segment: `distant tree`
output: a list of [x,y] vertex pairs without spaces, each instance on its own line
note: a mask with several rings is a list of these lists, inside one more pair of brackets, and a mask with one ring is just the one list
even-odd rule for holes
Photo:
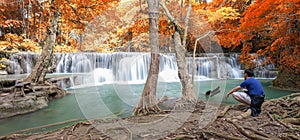
[[[238,28],[239,31],[236,37],[234,38],[236,43],[235,46],[242,46],[242,52],[240,58],[241,62],[247,64],[247,67],[256,67],[256,61],[259,56],[263,56],[267,58],[261,65],[270,64],[274,64],[279,71],[277,78],[273,83],[276,87],[277,86],[285,85],[285,87],[293,88],[299,88],[300,84],[296,84],[300,81],[299,73],[300,74],[300,45],[299,9],[300,5],[299,0],[262,0],[250,5],[247,9],[243,14],[243,16],[240,20],[240,24]],[[253,53],[258,54],[253,56]]]
[[[61,1],[45,0],[40,1],[38,0],[17,0],[19,1],[12,0],[0,1],[0,26],[6,27],[7,26],[17,25],[14,20],[22,23],[21,30],[16,33],[20,34],[25,34],[24,38],[28,38],[41,43],[46,39],[46,35],[51,23],[50,21],[53,17],[53,11],[55,10],[60,13],[60,15],[57,20],[58,25],[57,28],[57,35],[56,35],[59,40],[55,41],[60,45],[64,44],[65,45],[72,46],[74,49],[80,45],[77,44],[80,39],[70,36],[70,34],[79,34],[76,36],[80,36],[87,25],[92,20],[105,11],[117,6],[120,0],[59,0]],[[12,30],[14,34],[17,31]]]
[[42,52],[38,59],[35,66],[30,74],[24,81],[36,83],[43,83],[49,66],[51,66],[51,61],[54,46],[57,41],[57,36],[59,33],[59,20],[65,21],[62,26],[69,29],[65,29],[67,30],[77,29],[82,30],[93,17],[93,14],[100,14],[104,10],[106,10],[112,6],[114,6],[120,0],[113,0],[109,1],[105,0],[103,1],[95,0],[89,1],[91,0],[85,1],[87,2],[77,0],[57,1],[49,1],[45,0],[43,3],[44,9],[42,14],[47,15],[46,29],[46,38],[44,43]]

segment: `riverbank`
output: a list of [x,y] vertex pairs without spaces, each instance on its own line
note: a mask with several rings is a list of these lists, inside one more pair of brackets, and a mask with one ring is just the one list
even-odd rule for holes
[[29,113],[47,107],[48,105],[49,100],[55,99],[56,98],[60,98],[66,95],[66,91],[61,88],[61,84],[63,80],[65,82],[70,79],[68,78],[70,77],[61,77],[57,78],[52,78],[46,79],[46,80],[45,84],[37,85],[33,85],[32,83],[28,82],[23,82],[22,79],[1,79],[0,82],[1,87],[0,92],[0,119],[11,117],[17,115]]
[[167,110],[163,111],[158,114],[154,114],[143,116],[130,117],[122,119],[107,119],[84,121],[56,131],[27,135],[23,134],[14,134],[0,138],[1,139],[84,139],[165,139],[240,139],[299,139],[300,135],[300,93],[295,93],[283,97],[266,101],[263,105],[263,111],[259,117],[250,117],[250,111],[244,112],[241,111],[244,106],[238,105],[234,105],[230,106],[226,105],[222,105],[216,113],[213,107],[208,107],[204,102],[198,102],[193,110]]

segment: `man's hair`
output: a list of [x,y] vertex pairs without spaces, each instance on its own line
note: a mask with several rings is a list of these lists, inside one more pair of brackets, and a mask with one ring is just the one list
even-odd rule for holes
[[246,74],[250,77],[253,77],[254,75],[254,73],[252,69],[247,69],[243,72],[248,73]]

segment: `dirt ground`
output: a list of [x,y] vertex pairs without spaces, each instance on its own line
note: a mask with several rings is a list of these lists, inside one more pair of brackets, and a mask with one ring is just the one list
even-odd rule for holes
[[260,140],[268,139],[300,140],[300,93],[296,93],[276,99],[269,100],[264,102],[262,113],[257,117],[250,117],[250,109],[246,112],[242,112],[243,105],[237,105],[231,106],[223,105],[217,108],[212,105],[207,105],[207,103],[199,102],[192,109],[170,110],[165,110],[158,114],[152,114],[145,116],[138,116],[121,119],[119,118],[113,119],[84,121],[56,131],[50,132],[27,135],[23,134],[14,134],[0,138],[1,139],[41,139],[45,140],[52,139],[119,139],[163,139],[161,140],[170,139],[235,139],[233,140],[256,139]]

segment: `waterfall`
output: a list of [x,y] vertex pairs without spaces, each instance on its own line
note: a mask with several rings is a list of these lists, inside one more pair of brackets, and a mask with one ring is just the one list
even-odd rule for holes
[[[53,62],[56,66],[54,73],[61,74],[71,74],[78,77],[72,81],[75,85],[87,84],[85,83],[94,84],[121,83],[137,84],[142,83],[146,81],[151,59],[150,53],[144,53],[130,52],[128,53],[122,52],[116,53],[56,53],[53,58]],[[230,78],[243,78],[241,67],[238,60],[239,54],[228,54],[230,55],[208,53],[201,57],[195,57],[195,68],[194,72],[195,80],[217,79]],[[159,76],[159,81],[164,82],[179,82],[176,60],[175,54],[171,53],[166,54],[161,54]],[[29,73],[33,67],[38,57],[38,54],[32,53],[19,53],[13,55],[10,59],[18,66],[22,68],[24,73]],[[276,71],[270,71],[267,69],[274,69],[274,66],[270,65],[266,67],[261,67],[256,73],[256,77],[263,78],[272,78],[276,77]],[[192,58],[187,56],[186,61],[189,74],[192,75],[193,68],[192,63]],[[264,59],[259,59],[260,64]]]
[[10,61],[13,62],[13,67],[14,74],[24,74],[22,73],[28,74],[30,73],[39,56],[39,54],[35,53],[27,53],[22,52],[24,53],[16,53],[11,55],[10,57]]

